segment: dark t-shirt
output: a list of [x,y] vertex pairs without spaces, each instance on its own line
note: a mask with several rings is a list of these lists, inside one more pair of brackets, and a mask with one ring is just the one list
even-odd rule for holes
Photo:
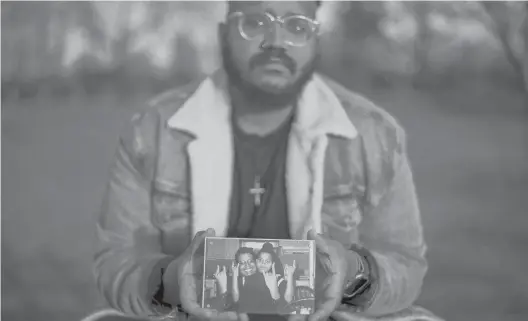
[[283,281],[278,284],[279,292],[281,296],[280,300],[275,301],[272,297],[266,285],[263,274],[257,273],[249,277],[244,278],[240,277],[239,282],[239,291],[240,297],[238,303],[238,312],[245,312],[264,313],[269,314],[282,308],[286,303],[283,298],[286,288],[286,283],[282,277],[277,279]]
[[[285,172],[287,148],[287,143],[293,117],[291,117],[274,132],[264,137],[245,133],[233,122],[235,155],[234,170],[228,237],[255,238],[286,239],[290,238],[287,206]],[[286,316],[255,314],[249,314],[250,321],[280,321],[287,320]],[[260,177],[260,184],[265,190],[259,206],[255,206],[255,196],[250,193],[251,189],[255,187],[255,180],[256,176]],[[259,308],[255,311],[263,311]],[[265,283],[260,285],[266,287]]]
[[[232,189],[230,218],[228,236],[232,237],[253,238],[290,239],[287,207],[285,177],[285,168],[288,136],[291,126],[291,118],[290,118],[274,132],[264,137],[246,134],[234,124],[234,137],[235,155],[233,185]],[[260,176],[260,184],[265,190],[261,198],[260,206],[255,206],[255,196],[250,193],[251,189],[255,187],[255,178]]]

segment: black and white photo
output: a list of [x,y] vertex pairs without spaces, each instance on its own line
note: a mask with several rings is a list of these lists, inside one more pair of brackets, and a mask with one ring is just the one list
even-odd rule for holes
[[298,314],[307,315],[312,313],[315,306],[315,245],[313,241],[305,240],[290,240],[222,238],[206,237],[205,242],[204,271],[202,307],[219,310],[226,309],[247,313],[262,314]]

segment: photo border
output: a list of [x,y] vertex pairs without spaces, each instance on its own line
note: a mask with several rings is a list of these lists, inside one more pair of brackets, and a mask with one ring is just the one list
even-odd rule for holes
[[315,240],[276,239],[270,238],[246,238],[226,237],[215,236],[211,237],[205,237],[204,252],[204,258],[202,276],[201,275],[202,281],[202,287],[201,292],[202,294],[201,307],[205,309],[205,280],[207,257],[207,246],[209,240],[220,240],[218,239],[227,240],[225,239],[246,240],[256,242],[279,241],[284,241],[293,242],[297,241],[304,242],[308,243],[309,249],[309,265],[310,271],[309,282],[310,286],[315,292],[315,278],[316,270],[315,261],[316,255]]

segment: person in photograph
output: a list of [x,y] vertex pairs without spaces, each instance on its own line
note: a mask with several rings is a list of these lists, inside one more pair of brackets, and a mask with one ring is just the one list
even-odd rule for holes
[[[276,312],[281,303],[282,297],[279,288],[279,282],[284,282],[282,265],[279,261],[277,266],[281,274],[276,274],[275,266],[271,266],[276,262],[263,262],[261,255],[262,249],[256,256],[251,248],[242,248],[237,251],[236,257],[231,270],[233,275],[232,277],[231,298],[238,312],[260,312],[265,314]],[[273,246],[267,242],[268,247],[273,251]],[[285,283],[282,288],[285,289]],[[267,253],[262,255],[266,256]]]
[[225,266],[222,267],[218,266],[214,275],[218,285],[218,293],[216,298],[217,306],[222,306],[224,311],[234,311],[251,309],[256,307],[254,300],[248,299],[258,292],[259,287],[256,261],[256,257],[253,248],[242,247],[237,250],[234,261],[231,267],[231,288],[229,288],[229,277]]
[[[420,293],[428,266],[420,212],[412,173],[407,154],[405,131],[391,115],[371,101],[317,71],[321,55],[321,24],[316,17],[321,1],[228,1],[226,14],[218,30],[222,67],[197,82],[167,92],[153,99],[144,110],[135,114],[121,134],[96,228],[99,241],[94,260],[94,272],[97,285],[111,307],[131,316],[149,318],[164,307],[180,319],[273,321],[285,319],[277,315],[256,316],[233,312],[221,312],[202,307],[199,295],[203,276],[203,243],[206,236],[270,239],[313,239],[316,246],[315,309],[308,321],[353,320],[359,312],[363,320],[437,320],[433,315],[414,305]],[[248,254],[244,260],[238,260],[238,303],[246,304],[254,286],[272,295],[264,280],[257,281],[255,258]]]
[[[261,288],[258,293],[261,294],[252,298],[259,301],[262,312],[263,311],[279,311],[285,304],[285,295],[288,288],[286,283],[283,265],[272,244],[268,242],[265,242],[259,251],[256,258],[257,268],[259,275],[259,280],[261,284]],[[289,289],[289,295],[291,298],[292,289]]]

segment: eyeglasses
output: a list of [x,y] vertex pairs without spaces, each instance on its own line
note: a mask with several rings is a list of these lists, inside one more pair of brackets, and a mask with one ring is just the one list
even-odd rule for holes
[[241,36],[247,40],[253,40],[257,38],[265,36],[267,33],[275,31],[274,24],[278,23],[285,32],[283,36],[284,42],[288,45],[298,47],[304,46],[314,37],[318,34],[320,23],[305,16],[301,15],[294,15],[283,17],[276,17],[267,12],[263,13],[253,13],[233,12],[228,16],[228,20],[237,19],[238,30]]
[[238,263],[242,266],[250,266],[254,264],[255,262],[254,260],[250,259],[250,260],[240,262]]

